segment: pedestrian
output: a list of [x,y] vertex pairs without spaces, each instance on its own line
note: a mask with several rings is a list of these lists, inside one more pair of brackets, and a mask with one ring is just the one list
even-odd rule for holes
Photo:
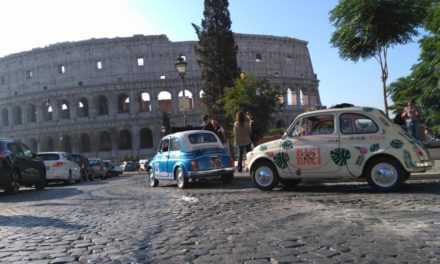
[[224,128],[221,126],[216,116],[213,116],[211,119],[202,129],[211,131],[215,133],[219,138],[221,142],[225,145],[226,143],[226,136]]
[[262,136],[261,137],[261,132],[259,123],[255,120],[253,113],[254,112],[249,111],[248,110],[246,114],[249,121],[250,129],[250,136],[252,144],[252,147],[254,147],[258,145],[258,142]]
[[420,140],[420,128],[421,114],[422,116],[421,110],[415,103],[415,99],[411,99],[408,103],[408,105],[404,110],[402,114],[402,117],[406,119],[406,124],[408,132],[411,135],[415,138]]
[[243,157],[248,150],[250,149],[251,139],[250,134],[251,134],[249,122],[246,119],[243,112],[239,111],[240,112],[237,112],[234,124],[233,131],[235,139],[235,144],[238,148],[239,152],[239,156],[238,160],[237,169],[238,172],[242,172],[243,167],[242,161],[243,163]]
[[208,115],[204,114],[206,115],[203,115],[202,120],[201,126],[200,124],[201,129],[204,129],[208,124],[209,120]]

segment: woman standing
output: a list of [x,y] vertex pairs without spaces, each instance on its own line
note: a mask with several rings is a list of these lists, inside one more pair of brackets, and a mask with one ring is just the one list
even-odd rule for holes
[[245,152],[249,147],[251,143],[250,132],[251,134],[249,122],[247,121],[243,112],[239,111],[240,112],[237,112],[234,124],[233,131],[235,138],[235,145],[238,147],[239,151],[239,157],[237,166],[237,170],[238,172],[242,172],[242,166],[243,156]]

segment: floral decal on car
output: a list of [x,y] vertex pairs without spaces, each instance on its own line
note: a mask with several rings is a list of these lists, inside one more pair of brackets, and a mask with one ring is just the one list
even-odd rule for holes
[[390,143],[390,146],[395,149],[400,149],[402,148],[404,144],[401,140],[397,139],[393,139]]
[[405,149],[404,151],[403,149],[403,154],[404,162],[406,167],[410,168],[412,167],[411,156],[410,152],[409,151]]
[[267,145],[261,145],[259,148],[260,151],[266,151],[268,149]]
[[280,153],[275,154],[273,158],[275,163],[279,168],[283,169],[287,168],[288,165],[287,164],[289,160],[289,158],[288,153],[282,152],[278,152]]
[[356,160],[356,165],[361,166],[364,161],[365,157],[365,156],[368,152],[368,148],[364,147],[361,147],[357,146],[354,148],[358,149],[360,154]]
[[374,144],[370,146],[370,150],[371,152],[375,152],[379,150],[380,149],[380,145],[377,143],[375,144]]
[[283,148],[281,149],[287,150],[293,148],[293,144],[291,140],[286,140],[284,142],[283,140],[281,147]]
[[347,164],[347,160],[350,159],[351,155],[350,151],[346,149],[342,148],[338,148],[333,150],[329,153],[331,153],[331,157],[335,164],[339,166],[343,166]]

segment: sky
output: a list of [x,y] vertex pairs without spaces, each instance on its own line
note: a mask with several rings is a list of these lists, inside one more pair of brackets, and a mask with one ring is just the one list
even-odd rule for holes
[[[36,0],[0,0],[0,9],[3,13],[0,17],[0,57],[60,42],[85,40],[95,38],[129,37],[137,34],[150,35],[165,34],[172,41],[198,40],[191,23],[200,25],[203,17],[204,0]],[[328,107],[340,103],[350,103],[362,106],[371,106],[384,109],[384,105],[379,63],[373,58],[366,61],[351,62],[341,59],[338,54],[338,49],[331,46],[330,39],[335,29],[329,21],[329,13],[337,4],[338,0],[229,0],[229,8],[233,32],[239,33],[284,36],[307,41],[314,71],[319,79],[319,88],[321,104]],[[411,43],[394,47],[388,53],[388,61],[389,73],[388,84],[410,73],[412,65],[416,64],[420,53],[418,41],[422,35]]]

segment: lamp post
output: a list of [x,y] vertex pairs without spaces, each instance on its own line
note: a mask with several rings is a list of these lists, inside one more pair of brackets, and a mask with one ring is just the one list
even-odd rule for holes
[[179,56],[175,64],[176,69],[179,76],[181,80],[181,86],[183,101],[183,115],[184,127],[186,127],[187,126],[186,121],[185,103],[186,97],[185,98],[184,81],[184,77],[185,75],[187,62],[186,62],[184,57],[183,56]]

